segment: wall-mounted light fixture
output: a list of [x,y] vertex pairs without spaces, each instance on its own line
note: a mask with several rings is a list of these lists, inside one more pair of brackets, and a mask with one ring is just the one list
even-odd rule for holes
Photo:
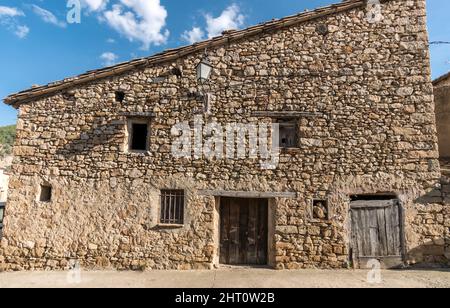
[[197,81],[201,84],[203,84],[209,80],[213,68],[208,59],[206,53],[205,54],[203,58],[196,68],[197,76]]
[[196,71],[198,86],[199,89],[197,94],[198,98],[203,101],[203,113],[209,114],[211,109],[211,98],[212,96],[210,92],[210,79],[213,68],[207,56],[206,49],[202,59],[196,68]]

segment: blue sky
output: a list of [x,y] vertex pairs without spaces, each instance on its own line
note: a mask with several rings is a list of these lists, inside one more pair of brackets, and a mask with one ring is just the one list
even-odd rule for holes
[[[0,0],[0,98],[27,88],[34,84],[43,84],[107,65],[149,55],[162,50],[188,44],[189,42],[215,35],[227,28],[242,28],[262,22],[337,2],[339,0],[214,0],[193,0],[185,1],[163,0],[82,0],[81,23],[68,23],[66,18],[68,13],[67,0]],[[436,0],[427,0],[430,41],[450,41],[450,23],[447,16],[450,11],[450,1]],[[431,45],[433,79],[450,70],[450,45]],[[0,102],[0,126],[16,123],[16,111]]]

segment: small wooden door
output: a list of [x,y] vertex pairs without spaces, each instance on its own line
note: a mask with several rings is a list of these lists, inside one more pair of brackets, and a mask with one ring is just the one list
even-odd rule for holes
[[268,261],[267,257],[268,241],[268,200],[262,199],[222,198],[220,214],[221,218],[220,233],[220,263],[234,265],[266,265]]
[[369,260],[374,259],[381,261],[381,267],[390,268],[399,266],[403,264],[401,230],[400,208],[398,200],[363,200],[351,202],[352,240],[353,259],[355,263],[355,267],[364,268]]

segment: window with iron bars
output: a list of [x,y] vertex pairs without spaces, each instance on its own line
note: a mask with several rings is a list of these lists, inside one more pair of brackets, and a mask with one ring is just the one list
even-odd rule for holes
[[184,213],[185,199],[185,195],[183,190],[161,190],[161,207],[160,224],[171,224],[180,225],[184,224]]

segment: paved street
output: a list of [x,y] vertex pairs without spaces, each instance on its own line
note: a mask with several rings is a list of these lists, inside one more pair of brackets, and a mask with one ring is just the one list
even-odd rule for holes
[[439,287],[450,288],[450,270],[437,269],[423,270],[381,271],[381,284],[371,284],[367,282],[368,271],[360,270],[356,271],[350,270],[327,271],[321,270],[279,271],[264,269],[221,269],[213,271],[159,271],[137,272],[116,272],[112,271],[98,272],[93,271],[89,272],[81,271],[80,276],[75,272],[34,272],[0,273],[0,288],[13,287],[55,287],[59,288],[80,287],[147,287],[152,288],[156,287],[205,288],[241,288],[252,287],[256,288],[289,287],[301,288],[310,287],[329,287],[333,288],[344,287],[354,288],[359,287],[381,287],[432,288]]

